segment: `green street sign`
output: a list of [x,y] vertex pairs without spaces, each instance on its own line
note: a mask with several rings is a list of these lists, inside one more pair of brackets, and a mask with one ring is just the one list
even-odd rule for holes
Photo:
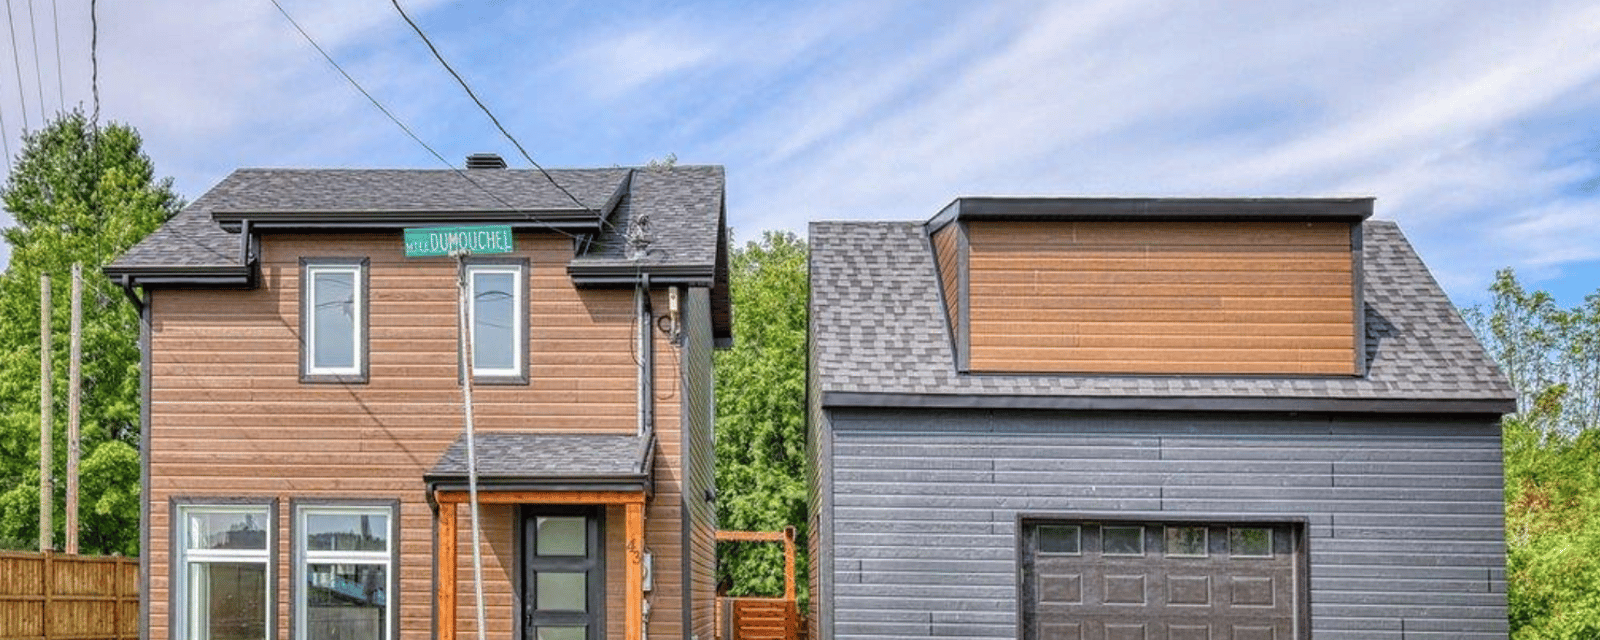
[[421,257],[446,256],[457,250],[463,250],[471,254],[491,254],[514,252],[511,226],[505,225],[488,225],[467,227],[410,228],[404,230],[406,257]]

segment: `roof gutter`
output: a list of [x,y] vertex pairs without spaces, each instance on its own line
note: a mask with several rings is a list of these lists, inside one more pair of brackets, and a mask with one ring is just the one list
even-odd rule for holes
[[147,306],[147,302],[139,296],[135,289],[131,276],[123,273],[119,279],[122,290],[125,296],[134,306],[135,310],[142,315],[144,310]]
[[[607,491],[640,492],[648,496],[654,492],[649,478],[641,476],[627,477],[554,477],[501,479],[479,478],[479,492],[510,492]],[[427,493],[431,496],[440,491],[468,491],[467,480],[447,477],[426,477]]]
[[244,266],[160,267],[119,267],[109,266],[101,269],[107,276],[128,286],[147,289],[161,287],[220,288],[252,289],[255,281],[249,268]]
[[120,283],[125,293],[140,309],[144,303],[131,291],[135,287],[147,289],[159,287],[190,288],[253,289],[258,285],[258,256],[253,255],[254,239],[252,232],[254,225],[250,220],[240,220],[239,264],[194,266],[184,265],[130,266],[106,265],[101,271],[109,278]]
[[1181,396],[1045,396],[1009,395],[823,392],[821,401],[824,408],[904,408],[933,409],[1123,411],[1286,412],[1486,415],[1499,416],[1516,411],[1514,399],[1416,399],[1328,398]]
[[1266,221],[1281,220],[1361,222],[1372,215],[1374,199],[1370,197],[1342,198],[1157,198],[1003,197],[958,197],[927,222],[930,233],[958,220],[1097,220]]
[[260,231],[296,231],[389,230],[426,226],[508,225],[517,230],[537,230],[554,229],[574,233],[598,233],[603,227],[602,212],[590,209],[567,209],[522,210],[406,211],[212,210],[212,218],[226,231],[237,232],[248,223]]
[[715,283],[715,265],[654,265],[625,262],[615,262],[603,264],[585,264],[579,260],[568,263],[567,271],[575,286],[586,288],[608,288],[631,287],[646,283],[652,286],[712,287]]

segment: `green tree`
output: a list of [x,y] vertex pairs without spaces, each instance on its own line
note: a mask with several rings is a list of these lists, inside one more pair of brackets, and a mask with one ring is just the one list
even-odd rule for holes
[[1600,431],[1597,427],[1596,387],[1600,373],[1600,290],[1586,298],[1583,305],[1562,310],[1546,292],[1526,292],[1510,270],[1502,270],[1491,287],[1493,298],[1489,306],[1467,309],[1464,314],[1519,395],[1519,411],[1503,420],[1508,612],[1512,635],[1517,640],[1585,640],[1600,637]]
[[[776,531],[792,525],[800,535],[802,555],[807,522],[805,473],[805,382],[808,287],[807,274],[807,245],[792,233],[766,232],[759,242],[749,242],[731,253],[730,285],[734,309],[734,348],[716,354],[716,477],[719,494],[716,505],[722,530]],[[784,586],[782,546],[771,543],[721,543],[719,550],[720,579],[729,585],[731,595],[781,595]],[[798,579],[803,592],[807,567],[803,554],[797,562]]]
[[1585,640],[1600,637],[1600,430],[1588,430],[1572,435],[1538,424],[1550,418],[1559,400],[1559,391],[1532,412],[1509,417],[1505,422],[1507,565],[1509,619],[1515,640]]
[[1550,430],[1573,434],[1600,424],[1600,292],[1587,296],[1583,304],[1570,309],[1562,309],[1547,292],[1526,291],[1510,269],[1498,271],[1490,288],[1493,298],[1487,307],[1475,307],[1464,310],[1463,314],[1517,392],[1519,414],[1530,414],[1536,403],[1547,400],[1550,389],[1562,388],[1561,401],[1545,409],[1555,412],[1537,423]]
[[52,336],[54,423],[55,528],[58,547],[63,542],[71,264],[83,263],[84,279],[82,348],[80,538],[83,553],[138,553],[139,358],[137,313],[118,287],[102,274],[99,268],[160,225],[183,205],[168,179],[156,180],[152,161],[142,152],[142,139],[132,127],[116,123],[98,126],[77,109],[24,136],[23,146],[0,197],[17,224],[3,233],[12,248],[11,264],[0,278],[0,487],[0,541],[27,548],[37,544],[39,474],[40,274],[49,274],[52,282]]

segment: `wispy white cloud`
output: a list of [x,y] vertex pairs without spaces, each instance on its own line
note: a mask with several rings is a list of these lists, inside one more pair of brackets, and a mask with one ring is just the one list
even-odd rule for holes
[[[547,165],[633,163],[674,151],[685,161],[728,164],[731,220],[746,237],[768,227],[799,230],[816,218],[923,218],[963,194],[1374,195],[1381,216],[1397,218],[1453,294],[1472,297],[1498,266],[1517,266],[1538,277],[1600,280],[1600,194],[1573,187],[1600,173],[1600,74],[1600,6],[1578,0],[1241,3],[1175,3],[1153,0],[836,2],[751,9],[739,3],[466,4],[427,0],[405,4],[508,125]],[[267,2],[187,3],[102,3],[101,74],[105,113],[139,126],[159,167],[191,197],[236,166],[432,166],[436,161],[405,139],[298,37]],[[509,149],[385,3],[283,1],[309,31],[379,98],[451,159],[470,151]],[[66,45],[69,102],[87,100],[87,38]],[[63,5],[63,22],[84,33],[84,10]],[[15,135],[11,89],[0,82],[0,100]],[[0,48],[0,70],[10,66],[8,46]]]
[[647,89],[656,82],[664,81],[712,59],[716,52],[696,34],[694,26],[675,22],[650,22],[639,28],[594,39],[563,61],[563,65],[572,69],[583,76],[585,89],[598,99],[611,100],[640,89]]
[[[952,57],[962,61],[936,82],[912,77],[920,97],[887,112],[847,100],[833,102],[810,122],[754,123],[728,137],[795,153],[763,155],[756,147],[738,150],[758,167],[742,206],[755,210],[756,226],[799,228],[806,219],[848,217],[924,218],[951,197],[968,193],[1334,195],[1377,195],[1381,215],[1399,218],[1426,253],[1439,250],[1438,236],[1469,241],[1472,251],[1461,261],[1453,250],[1433,267],[1458,295],[1480,292],[1494,264],[1527,266],[1595,259],[1578,241],[1559,246],[1531,238],[1516,250],[1489,238],[1533,229],[1507,226],[1519,214],[1540,221],[1556,214],[1540,209],[1591,168],[1549,164],[1551,147],[1595,132],[1595,122],[1511,140],[1563,99],[1596,99],[1581,90],[1600,81],[1600,8],[1578,4],[1447,10],[1441,5],[1385,10],[1374,6],[1316,5],[1292,13],[1232,5],[1223,11],[1120,2],[1042,5],[1019,25],[996,20],[1000,33]],[[919,60],[947,56],[933,45],[923,44],[871,62],[887,69],[917,68]],[[1579,226],[1598,200],[1578,195],[1561,200],[1564,219]],[[813,96],[852,95],[864,91],[850,82],[808,86]],[[783,145],[804,133],[803,145]]]

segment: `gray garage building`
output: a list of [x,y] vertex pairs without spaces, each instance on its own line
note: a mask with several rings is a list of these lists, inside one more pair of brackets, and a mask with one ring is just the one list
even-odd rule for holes
[[1514,409],[1513,393],[1393,222],[1370,220],[1371,199],[1173,199],[961,198],[927,222],[822,222],[811,225],[810,405],[812,629],[821,638],[1347,639],[1506,638],[1500,415]]

